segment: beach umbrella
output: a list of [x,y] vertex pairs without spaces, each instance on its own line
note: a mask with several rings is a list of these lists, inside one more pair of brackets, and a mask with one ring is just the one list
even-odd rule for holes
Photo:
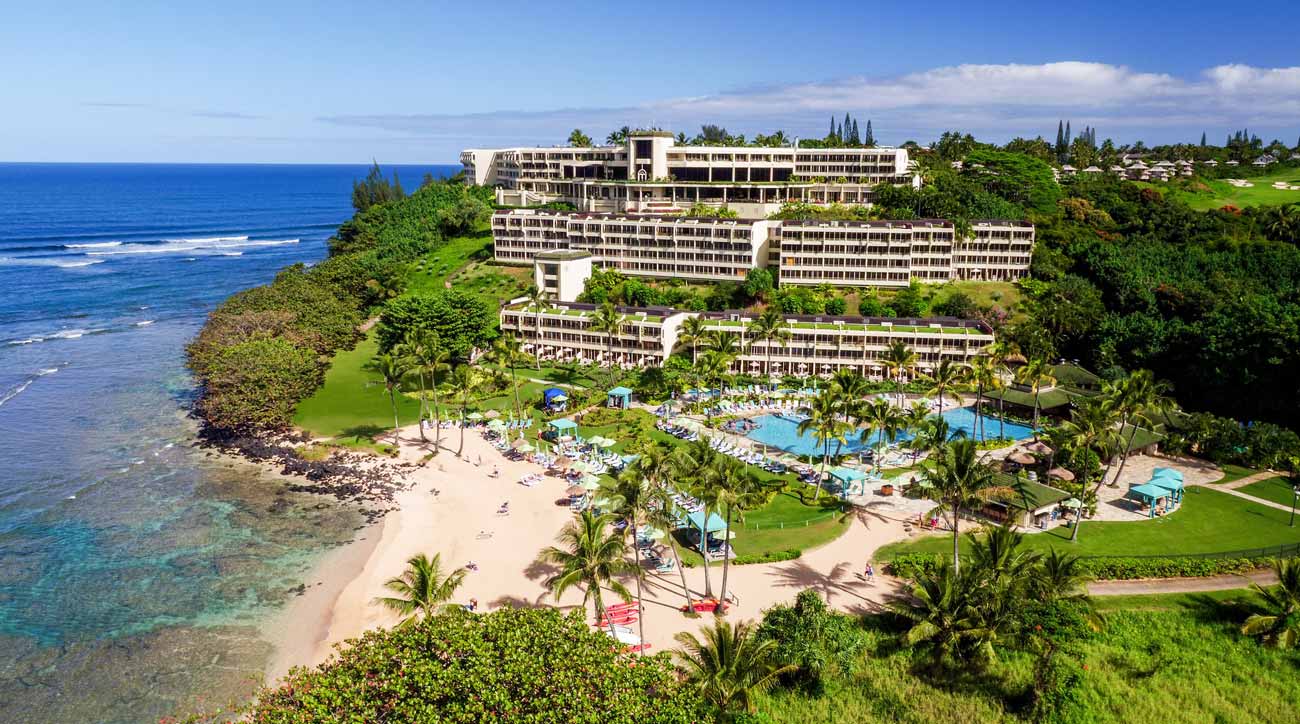
[[494,409],[490,409],[485,413],[484,417],[490,420],[494,419],[499,418],[501,414],[498,410]]
[[1056,467],[1048,471],[1048,476],[1051,478],[1055,478],[1066,481],[1072,481],[1075,479],[1075,475],[1070,471],[1060,467]]
[[562,469],[566,468],[573,464],[573,460],[572,460],[566,456],[561,456],[557,458],[554,464],[557,468]]
[[597,476],[588,474],[582,478],[581,485],[585,490],[594,490],[600,487],[600,480]]
[[1035,454],[1047,454],[1052,452],[1051,447],[1040,441],[1034,441],[1023,446],[1023,450]]
[[642,537],[649,540],[658,540],[662,539],[666,536],[666,532],[662,529],[651,527],[639,531],[638,534]]
[[586,473],[590,471],[590,465],[584,461],[579,460],[571,463],[569,468],[577,472]]
[[1007,459],[1015,463],[1026,465],[1032,464],[1036,462],[1036,459],[1028,453],[1024,452],[1016,452],[1008,455]]
[[1082,502],[1078,499],[1072,497],[1062,502],[1060,505],[1064,507],[1077,509],[1082,507]]
[[534,446],[526,442],[517,448],[518,452],[527,453],[531,452],[535,450]]
[[490,429],[498,430],[505,427],[505,422],[499,419],[493,419],[487,424]]
[[525,439],[521,438],[517,439],[511,443],[511,447],[517,449],[521,449],[523,446],[528,444]]
[[467,419],[476,421],[483,419],[483,415],[478,412],[473,412],[466,415]]
[[571,497],[576,497],[585,494],[586,490],[585,488],[579,485],[575,485],[565,489],[565,494]]
[[604,448],[610,448],[618,442],[609,438],[602,437],[597,441],[592,441],[597,445]]

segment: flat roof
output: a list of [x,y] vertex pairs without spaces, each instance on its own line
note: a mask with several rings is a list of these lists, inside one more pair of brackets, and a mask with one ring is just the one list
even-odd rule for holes
[[586,258],[592,258],[592,254],[588,252],[579,250],[554,250],[539,252],[534,255],[534,260],[547,261],[561,261],[576,260]]

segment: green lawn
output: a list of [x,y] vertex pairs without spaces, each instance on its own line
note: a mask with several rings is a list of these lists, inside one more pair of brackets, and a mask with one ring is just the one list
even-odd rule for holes
[[491,234],[489,225],[485,223],[471,235],[449,239],[436,250],[417,262],[408,277],[407,294],[419,294],[441,289],[448,283],[459,289],[494,302],[520,295],[532,283],[532,267],[509,267],[493,263],[490,256]]
[[1284,181],[1291,185],[1300,185],[1300,169],[1282,168],[1268,175],[1243,179],[1254,185],[1248,188],[1238,188],[1222,180],[1213,180],[1197,178],[1165,184],[1149,184],[1149,186],[1182,200],[1194,209],[1205,210],[1217,209],[1229,204],[1238,207],[1300,203],[1300,191],[1280,190],[1273,188],[1274,181]]
[[1226,473],[1223,478],[1213,481],[1214,484],[1221,484],[1230,483],[1242,478],[1255,474],[1260,471],[1235,464],[1226,464],[1219,467]]
[[[1059,546],[1081,556],[1176,555],[1233,551],[1300,542],[1300,528],[1288,528],[1288,513],[1238,497],[1205,488],[1189,487],[1181,509],[1171,515],[1153,520],[1129,522],[1085,522],[1081,528],[1079,542],[1069,542],[1070,529],[1062,527],[1043,533],[1025,535],[1026,546],[1042,549]],[[936,535],[882,547],[876,556],[883,561],[901,553],[913,551],[939,553],[952,550],[950,535]]]
[[[377,343],[371,334],[353,349],[337,353],[326,375],[324,385],[309,398],[300,403],[294,418],[294,424],[316,436],[353,438],[370,437],[392,427],[393,416],[391,404],[378,375],[363,368],[377,353]],[[419,408],[418,401],[404,396],[398,396],[399,417],[403,425],[416,423]]]
[[[795,549],[806,550],[826,544],[835,539],[847,529],[848,521],[841,513],[837,498],[825,494],[815,504],[810,493],[802,500],[795,492],[781,492],[764,508],[746,512],[744,522],[732,519],[734,537],[732,544],[737,556],[755,556]],[[698,564],[702,558],[693,550],[683,550],[683,558]]]
[[1208,606],[1229,605],[1253,603],[1258,597],[1250,588],[1240,588],[1205,592],[1104,596],[1094,596],[1092,600],[1096,609],[1103,613],[1114,611],[1172,611],[1195,612],[1204,610]]
[[1288,506],[1293,504],[1293,480],[1289,477],[1280,476],[1248,484],[1237,491],[1255,497]]

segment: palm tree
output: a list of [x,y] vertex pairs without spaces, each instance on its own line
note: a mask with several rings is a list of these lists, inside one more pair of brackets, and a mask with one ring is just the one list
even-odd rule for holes
[[470,363],[463,363],[453,368],[446,382],[448,388],[456,396],[460,412],[460,439],[456,457],[462,457],[465,437],[465,416],[468,405],[473,400],[479,384],[477,376]]
[[881,361],[894,378],[897,384],[897,400],[901,407],[903,399],[903,378],[914,371],[918,361],[916,354],[902,341],[894,341],[889,344]]
[[[1061,426],[1070,441],[1069,445],[1076,454],[1086,450],[1096,452],[1100,458],[1113,460],[1115,451],[1123,441],[1116,426],[1118,417],[1111,400],[1104,398],[1093,398],[1080,401],[1072,411],[1071,419]],[[1077,484],[1086,492],[1089,482],[1091,459],[1085,456],[1082,468],[1075,471],[1078,475]],[[1081,514],[1075,522],[1071,535],[1071,541],[1077,541],[1082,520]],[[1091,493],[1094,497],[1104,482],[1108,471],[1103,471]]]
[[[851,430],[857,427],[861,420],[864,403],[870,392],[870,385],[864,377],[849,368],[841,368],[832,375],[829,389],[833,391],[839,408],[846,424]],[[837,456],[840,450],[837,446]]]
[[[775,492],[766,488],[762,485],[751,467],[734,458],[728,457],[719,457],[716,462],[716,469],[712,478],[714,485],[718,491],[716,500],[725,511],[725,526],[724,541],[730,541],[733,517],[743,522],[745,510],[761,507],[767,503]],[[720,598],[724,603],[727,599],[728,577],[731,555],[724,555]]]
[[1074,600],[1091,603],[1086,591],[1086,584],[1091,577],[1083,571],[1078,557],[1064,553],[1056,548],[1050,548],[1048,553],[1042,557],[1033,571],[1029,582],[1030,588],[1036,598],[1048,603],[1059,600]]
[[394,353],[406,359],[416,373],[416,377],[419,388],[419,402],[418,425],[421,442],[427,442],[424,427],[427,410],[427,387],[425,375],[427,370],[421,362],[431,354],[430,339],[437,337],[426,329],[412,329],[405,336],[403,342],[394,347]]
[[970,371],[968,367],[954,362],[948,359],[942,359],[934,369],[929,373],[930,386],[927,390],[927,395],[936,397],[939,403],[939,414],[942,415],[945,398],[949,398],[959,405],[961,397],[954,391],[955,387],[969,379]]
[[1024,536],[1008,524],[994,527],[987,535],[981,537],[967,534],[970,545],[970,561],[973,567],[988,577],[993,584],[1010,582],[1017,584],[1026,580],[1039,561],[1040,554],[1021,551],[1020,547]]
[[977,400],[975,409],[976,419],[976,438],[982,441],[988,438],[984,430],[984,419],[982,408],[985,390],[999,389],[1002,385],[1001,367],[991,355],[979,355],[972,360],[970,368],[970,379],[975,384]]
[[864,444],[869,443],[873,434],[879,433],[881,442],[888,444],[893,444],[905,423],[904,418],[895,406],[885,399],[878,399],[864,404],[861,414],[861,419],[865,426],[861,434],[861,439]]
[[903,639],[911,646],[925,646],[931,662],[937,665],[950,664],[963,658],[972,641],[978,638],[978,623],[973,614],[969,592],[973,587],[968,576],[963,576],[956,566],[943,561],[933,571],[919,573],[913,581],[910,600],[890,603],[890,609],[912,623]]
[[707,332],[704,339],[706,350],[722,358],[732,361],[741,353],[742,349],[737,335],[722,329],[715,329]]
[[434,554],[431,559],[420,553],[407,560],[407,568],[401,576],[389,580],[383,585],[396,596],[376,598],[376,602],[404,616],[398,627],[405,627],[444,608],[463,582],[467,572],[465,568],[456,568],[443,577],[440,554]]
[[1168,383],[1156,379],[1150,370],[1137,370],[1108,391],[1113,399],[1114,407],[1120,418],[1120,430],[1128,429],[1127,439],[1123,441],[1120,464],[1111,485],[1117,484],[1129,456],[1139,424],[1144,422],[1153,426],[1175,406],[1169,395]]
[[[706,527],[712,511],[716,509],[716,489],[712,480],[721,454],[712,448],[706,439],[701,439],[678,448],[674,451],[673,466],[678,477],[679,485],[686,487],[704,505],[701,513]],[[700,530],[700,552],[702,556],[706,598],[713,598],[709,560],[707,553],[707,531]]]
[[[954,436],[948,423],[944,418],[937,416],[924,416],[916,427],[908,427],[914,430],[913,437],[909,443],[913,453],[913,466],[920,454],[928,452],[935,452],[948,443]],[[908,416],[909,424],[916,410]],[[958,431],[957,436],[962,435],[962,431]]]
[[428,375],[430,390],[433,396],[431,409],[435,430],[434,453],[440,449],[441,429],[440,424],[441,410],[438,377],[450,368],[449,362],[451,358],[450,352],[441,344],[439,336],[435,333],[430,333],[422,342],[419,347],[419,353],[415,360],[416,364],[423,373]]
[[[827,388],[810,401],[810,416],[800,421],[796,429],[797,434],[802,436],[811,431],[815,437],[823,446],[823,471],[829,464],[830,441],[843,442],[849,426],[840,419],[840,408],[835,391]],[[821,477],[819,473],[817,489],[814,500],[818,499],[822,490]]]
[[929,491],[933,499],[951,513],[953,536],[953,570],[958,571],[960,567],[959,550],[959,521],[962,508],[972,507],[994,499],[1006,499],[1015,494],[1009,487],[996,485],[994,471],[977,458],[977,443],[971,438],[957,438],[938,450],[934,457],[934,467],[928,477],[933,486]]
[[[601,483],[601,493],[609,502],[607,507],[612,513],[628,522],[627,529],[631,536],[635,562],[636,578],[636,595],[639,610],[642,606],[643,597],[642,584],[642,570],[639,545],[637,545],[639,524],[645,517],[654,492],[649,480],[634,466],[627,468],[611,481]],[[639,636],[644,642],[644,617],[638,615]]]
[[672,498],[673,491],[668,487],[668,481],[677,465],[668,448],[656,445],[643,452],[633,465],[634,469],[654,487],[646,508],[646,519],[647,525],[659,528],[665,532],[674,557],[674,564],[680,575],[688,610],[693,611],[694,606],[674,533],[678,525],[674,509],[675,503]]
[[1030,360],[1016,371],[1015,378],[1017,382],[1031,387],[1034,399],[1033,419],[1034,439],[1038,440],[1038,433],[1040,406],[1040,392],[1043,387],[1049,387],[1055,384],[1056,380],[1051,374],[1051,364],[1044,358],[1039,357]]
[[594,332],[604,334],[606,339],[606,360],[610,366],[610,380],[612,381],[617,373],[614,370],[613,353],[612,351],[615,337],[619,334],[626,319],[624,315],[620,314],[612,302],[607,302],[598,308],[590,320],[590,329]]
[[[1018,353],[1013,343],[1008,342],[1003,339],[990,345],[986,349],[987,355],[994,369],[997,380],[995,387],[1003,387],[1003,376],[1007,371],[1007,365]],[[999,396],[999,439],[1006,439],[1005,432],[1005,400]]]
[[716,619],[711,627],[701,628],[702,640],[687,632],[679,633],[676,638],[683,648],[675,653],[688,681],[714,709],[720,720],[729,721],[736,713],[752,713],[754,709],[754,696],[772,686],[780,676],[795,669],[792,665],[780,665],[777,660],[776,641],[759,637],[755,628],[749,622],[740,622],[734,625],[723,619]]
[[1242,634],[1258,637],[1266,645],[1282,649],[1292,649],[1300,645],[1300,559],[1277,559],[1272,564],[1278,579],[1278,584],[1267,587],[1252,583],[1252,588],[1260,597],[1267,611],[1250,616],[1242,626]]
[[772,373],[771,356],[773,342],[783,347],[788,343],[792,336],[789,323],[781,312],[774,307],[768,307],[749,325],[747,330],[751,345],[763,343],[766,354],[766,372],[770,378]]
[[[583,607],[589,600],[594,601],[596,620],[607,619],[600,588],[605,585],[624,602],[631,601],[631,595],[623,584],[616,580],[618,576],[630,574],[640,576],[641,572],[626,560],[626,544],[622,535],[607,530],[617,517],[611,514],[597,516],[587,509],[581,513],[578,519],[567,524],[556,539],[563,547],[552,546],[543,550],[540,556],[541,560],[558,565],[561,570],[548,580],[546,584],[557,600],[571,587],[580,586],[584,589]],[[611,634],[613,634],[613,623],[609,622]]]
[[694,365],[698,360],[697,352],[699,343],[705,340],[706,332],[706,324],[704,319],[698,315],[688,317],[682,322],[678,336],[678,342],[685,345],[689,345],[691,349],[691,360]]
[[[716,383],[720,390],[725,384],[725,380],[732,360],[724,353],[712,350],[708,350],[696,365],[694,369],[708,387]],[[710,404],[708,413],[711,423],[711,412],[713,408]]]
[[398,434],[400,427],[398,416],[397,396],[401,389],[402,382],[412,367],[407,357],[386,353],[376,355],[369,365],[370,369],[381,376],[385,390],[390,398],[394,420],[393,438],[395,447],[399,444]]
[[529,306],[535,310],[535,339],[539,348],[534,350],[535,354],[536,369],[540,372],[540,363],[541,359],[540,348],[542,344],[542,316],[547,304],[547,298],[545,292],[537,286],[531,286],[526,293]]
[[511,375],[511,384],[514,400],[514,409],[516,418],[522,420],[523,416],[519,393],[519,388],[516,371],[516,367],[523,355],[521,344],[518,338],[511,334],[506,333],[498,337],[493,343],[491,355],[498,363],[509,368]]

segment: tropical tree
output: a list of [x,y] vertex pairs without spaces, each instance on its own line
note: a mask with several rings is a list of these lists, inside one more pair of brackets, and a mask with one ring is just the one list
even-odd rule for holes
[[1064,600],[1082,602],[1091,605],[1085,586],[1091,577],[1083,571],[1079,557],[1062,552],[1056,548],[1050,548],[1047,554],[1041,557],[1030,578],[1030,588],[1036,598],[1048,603]]
[[914,372],[918,361],[916,353],[902,341],[900,340],[889,343],[881,362],[896,382],[897,388],[897,402],[900,407],[903,403],[903,379]]
[[516,368],[524,355],[519,338],[511,334],[507,333],[501,335],[494,341],[489,355],[500,365],[510,369],[510,383],[514,400],[514,410],[516,419],[522,419],[523,415],[519,392],[519,387]]
[[706,350],[730,361],[734,359],[743,351],[737,335],[722,329],[715,329],[707,332],[704,339]]
[[920,454],[928,452],[932,453],[939,450],[955,436],[960,436],[964,433],[960,430],[954,434],[949,424],[944,418],[937,416],[925,415],[918,421],[914,422],[917,410],[913,409],[907,417],[909,429],[913,430],[913,437],[908,443],[913,453],[913,466]]
[[694,611],[694,605],[674,532],[678,527],[673,496],[674,491],[668,486],[668,481],[678,465],[669,449],[659,445],[654,445],[641,454],[633,464],[634,469],[654,487],[646,507],[646,524],[664,531],[674,558],[675,567],[679,573],[688,611]]
[[811,432],[815,438],[823,447],[823,472],[819,473],[817,489],[814,500],[818,499],[822,491],[821,475],[829,464],[830,450],[830,442],[835,441],[843,443],[848,430],[848,425],[840,419],[840,408],[835,390],[825,389],[810,401],[809,416],[800,421],[796,429],[797,434],[802,436]]
[[592,139],[580,129],[575,128],[570,134],[568,138],[568,144],[572,147],[584,148],[593,146]]
[[1274,560],[1273,568],[1278,578],[1278,583],[1267,587],[1252,583],[1252,588],[1262,600],[1265,611],[1251,615],[1242,626],[1242,634],[1259,638],[1265,645],[1283,649],[1292,649],[1300,645],[1300,558]]
[[953,535],[953,568],[955,572],[960,568],[959,545],[960,510],[998,499],[1008,499],[1014,495],[1014,490],[996,483],[994,471],[978,459],[976,442],[969,438],[958,438],[941,447],[933,457],[934,467],[927,477],[933,486],[929,489],[930,497],[950,512]]
[[1051,374],[1052,367],[1047,359],[1039,357],[1029,360],[1015,372],[1015,381],[1030,387],[1033,393],[1034,402],[1033,409],[1033,423],[1035,439],[1037,441],[1040,413],[1040,395],[1042,388],[1053,386],[1057,382]]
[[[696,374],[705,382],[706,386],[717,384],[720,390],[723,387],[732,361],[725,353],[709,350],[700,359],[694,369]],[[708,408],[710,421],[713,408],[711,404]]]
[[403,381],[411,369],[411,363],[407,357],[390,353],[375,355],[368,367],[381,377],[384,388],[390,399],[394,418],[393,439],[395,447],[399,444],[399,435],[400,424],[398,416],[397,396],[401,391]]
[[789,324],[784,315],[777,308],[769,306],[752,322],[748,325],[747,332],[751,345],[763,343],[766,355],[766,372],[770,377],[772,373],[771,353],[773,344],[777,344],[783,347],[790,341],[792,335]]
[[[1071,457],[1076,463],[1076,481],[1081,490],[1087,491],[1095,461],[1094,457],[1113,460],[1117,449],[1123,442],[1116,424],[1118,417],[1112,400],[1103,397],[1082,400],[1072,409],[1071,418],[1061,426],[1066,435],[1072,450]],[[1106,479],[1107,471],[1102,471],[1088,497],[1095,496]],[[1071,533],[1071,541],[1077,541],[1082,521],[1081,514],[1076,520]]]
[[861,420],[865,426],[861,433],[861,440],[864,444],[868,444],[874,434],[879,433],[881,443],[892,445],[905,425],[905,420],[903,416],[895,406],[885,399],[878,399],[864,404],[861,411]]
[[[643,599],[642,578],[643,569],[641,564],[640,549],[637,543],[639,526],[645,519],[655,491],[650,482],[635,465],[624,469],[618,476],[609,481],[603,482],[600,489],[604,498],[608,501],[606,508],[612,513],[628,522],[627,530],[631,537],[637,575],[635,579],[637,606],[641,609]],[[644,616],[638,616],[639,637],[644,641]]]
[[539,348],[534,350],[536,370],[540,371],[541,352],[540,347],[543,339],[542,330],[542,316],[548,301],[545,293],[539,286],[530,286],[525,294],[530,308],[534,309],[535,335]]
[[706,322],[700,315],[693,315],[683,320],[678,335],[678,343],[685,345],[689,345],[691,349],[691,360],[694,365],[698,360],[698,345],[706,339]]
[[985,391],[999,389],[1002,385],[1002,372],[1004,368],[990,355],[985,354],[976,357],[972,360],[970,368],[970,381],[976,386],[976,404],[975,408],[976,422],[976,438],[982,441],[987,439],[984,427],[983,402]]
[[[1003,387],[1003,376],[1008,370],[1007,364],[1014,359],[1019,359],[1017,349],[1014,344],[1004,340],[999,340],[988,346],[985,351],[997,378],[995,388]],[[1000,396],[998,401],[999,423],[999,439],[1006,439],[1005,430],[1005,400]]]
[[928,374],[929,384],[927,395],[935,397],[939,404],[938,414],[942,415],[945,398],[952,399],[956,404],[960,404],[961,398],[955,391],[956,387],[969,379],[970,369],[965,365],[957,363],[945,358]]
[[675,638],[683,648],[675,653],[689,683],[697,689],[701,697],[713,707],[720,721],[731,721],[737,714],[754,712],[754,697],[774,684],[782,674],[795,670],[793,665],[780,665],[775,656],[777,645],[775,641],[758,637],[754,626],[748,622],[731,623],[723,619],[716,619],[711,627],[702,627],[701,638],[687,632],[679,633]]
[[439,610],[451,607],[446,604],[462,584],[467,572],[464,567],[451,570],[444,577],[440,554],[434,554],[431,559],[421,552],[408,560],[406,569],[401,576],[390,579],[383,585],[395,596],[379,597],[374,601],[405,617],[398,627],[406,627],[420,619],[433,615]]
[[540,560],[560,566],[560,570],[545,583],[557,600],[571,587],[582,586],[584,593],[583,606],[593,600],[597,620],[606,620],[613,635],[613,625],[605,614],[601,588],[606,587],[626,603],[632,599],[631,594],[617,578],[624,575],[640,576],[641,572],[626,560],[626,544],[623,536],[608,529],[616,519],[614,514],[595,515],[589,510],[584,510],[578,518],[563,528],[557,539],[561,546],[552,546],[542,550]]
[[597,309],[590,321],[590,329],[594,332],[604,334],[606,341],[606,361],[610,367],[610,380],[612,381],[616,375],[613,358],[613,346],[615,337],[619,334],[626,319],[625,315],[620,314],[612,302],[606,302]]
[[[836,397],[836,403],[847,426],[846,434],[854,429],[860,424],[864,405],[867,397],[870,393],[870,385],[864,377],[851,369],[847,368],[841,368],[832,375],[829,388]],[[837,446],[837,456],[840,450]]]
[[[724,514],[725,529],[724,540],[730,541],[733,519],[744,522],[744,511],[759,508],[768,503],[775,492],[762,485],[751,467],[734,458],[723,456],[716,459],[716,469],[712,477],[712,483],[717,490],[716,499]],[[731,555],[724,555],[720,598],[724,603],[727,599],[728,577]]]
[[925,649],[930,660],[935,666],[952,665],[967,657],[967,653],[980,638],[980,626],[972,611],[971,590],[971,574],[963,575],[956,566],[943,561],[934,570],[919,572],[912,583],[910,600],[891,603],[889,608],[911,623],[903,638],[908,645]]
[[[701,513],[706,526],[710,516],[717,506],[717,487],[712,483],[717,467],[717,461],[721,456],[709,443],[706,439],[702,438],[679,448],[674,451],[672,464],[677,476],[678,485],[701,501],[702,507]],[[707,531],[700,530],[700,550],[705,583],[705,598],[713,598],[709,560],[707,553]]]
[[419,404],[418,425],[421,442],[427,442],[423,424],[428,412],[427,391],[430,383],[426,383],[426,376],[431,371],[426,363],[434,353],[437,340],[436,334],[423,328],[415,328],[408,331],[402,343],[395,346],[393,353],[405,358],[416,373],[416,378],[419,389]]
[[1126,430],[1127,435],[1120,450],[1120,463],[1111,485],[1117,485],[1130,454],[1139,425],[1144,424],[1154,427],[1175,405],[1169,395],[1170,391],[1168,383],[1156,379],[1151,370],[1136,370],[1118,383],[1107,388],[1107,393],[1119,418],[1119,426],[1122,435]]
[[467,362],[454,367],[451,371],[446,382],[446,386],[455,397],[460,411],[460,438],[456,456],[462,457],[465,437],[465,430],[466,410],[478,391],[479,379],[472,366]]

